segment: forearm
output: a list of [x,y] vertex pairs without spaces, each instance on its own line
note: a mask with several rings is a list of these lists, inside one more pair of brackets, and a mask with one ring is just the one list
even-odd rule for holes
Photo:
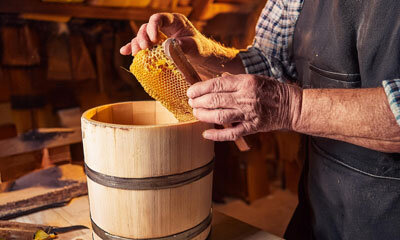
[[352,143],[358,145],[377,150],[389,152],[400,152],[400,128],[396,122],[393,114],[390,109],[388,102],[387,97],[382,88],[373,88],[369,89],[307,89],[303,90],[301,105],[297,114],[295,114],[293,128],[296,131],[307,134],[335,139]]

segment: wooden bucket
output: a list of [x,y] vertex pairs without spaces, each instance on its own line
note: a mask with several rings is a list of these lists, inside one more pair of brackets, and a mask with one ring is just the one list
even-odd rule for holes
[[205,240],[210,232],[212,180],[214,151],[212,142],[202,138],[202,133],[205,129],[210,128],[209,124],[195,121],[180,123],[159,102],[151,101],[129,102],[106,105],[91,109],[85,112],[82,117],[82,128],[84,151],[89,194],[90,209],[94,239],[119,239],[184,240],[188,239]]

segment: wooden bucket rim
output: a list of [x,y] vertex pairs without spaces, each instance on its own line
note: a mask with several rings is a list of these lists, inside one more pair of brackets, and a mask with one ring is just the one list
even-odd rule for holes
[[[195,120],[184,122],[171,123],[155,124],[126,124],[108,123],[99,121],[92,119],[92,118],[94,114],[92,114],[95,109],[105,108],[114,105],[119,105],[132,103],[147,102],[153,102],[160,103],[162,107],[166,108],[159,102],[154,100],[152,101],[127,101],[114,103],[106,104],[91,108],[85,111],[82,115],[81,120],[86,122],[86,123],[98,126],[104,127],[108,127],[118,129],[136,129],[141,128],[139,129],[153,128],[151,129],[158,128],[162,128],[176,126],[192,125],[200,122],[199,120]],[[92,115],[89,117],[90,113]]]

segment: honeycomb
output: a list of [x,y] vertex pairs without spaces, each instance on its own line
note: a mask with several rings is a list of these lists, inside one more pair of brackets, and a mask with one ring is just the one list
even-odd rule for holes
[[149,95],[159,102],[171,112],[172,112],[177,120],[181,122],[190,121],[195,119],[192,113],[192,109],[188,103],[188,99],[186,92],[189,86],[184,77],[173,62],[165,55],[163,46],[160,44],[152,47],[152,48],[139,51],[134,58],[129,71],[134,74],[137,79]]

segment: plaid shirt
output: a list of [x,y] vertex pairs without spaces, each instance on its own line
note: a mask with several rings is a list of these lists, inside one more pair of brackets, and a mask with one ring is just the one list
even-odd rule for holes
[[[268,0],[259,18],[256,28],[256,33],[253,44],[245,51],[239,53],[247,73],[250,74],[257,74],[270,76],[282,81],[286,79],[295,79],[297,75],[295,64],[291,57],[291,50],[295,26],[303,5],[303,0]],[[399,125],[400,125],[400,79],[382,80],[382,84],[386,93],[392,111]]]

